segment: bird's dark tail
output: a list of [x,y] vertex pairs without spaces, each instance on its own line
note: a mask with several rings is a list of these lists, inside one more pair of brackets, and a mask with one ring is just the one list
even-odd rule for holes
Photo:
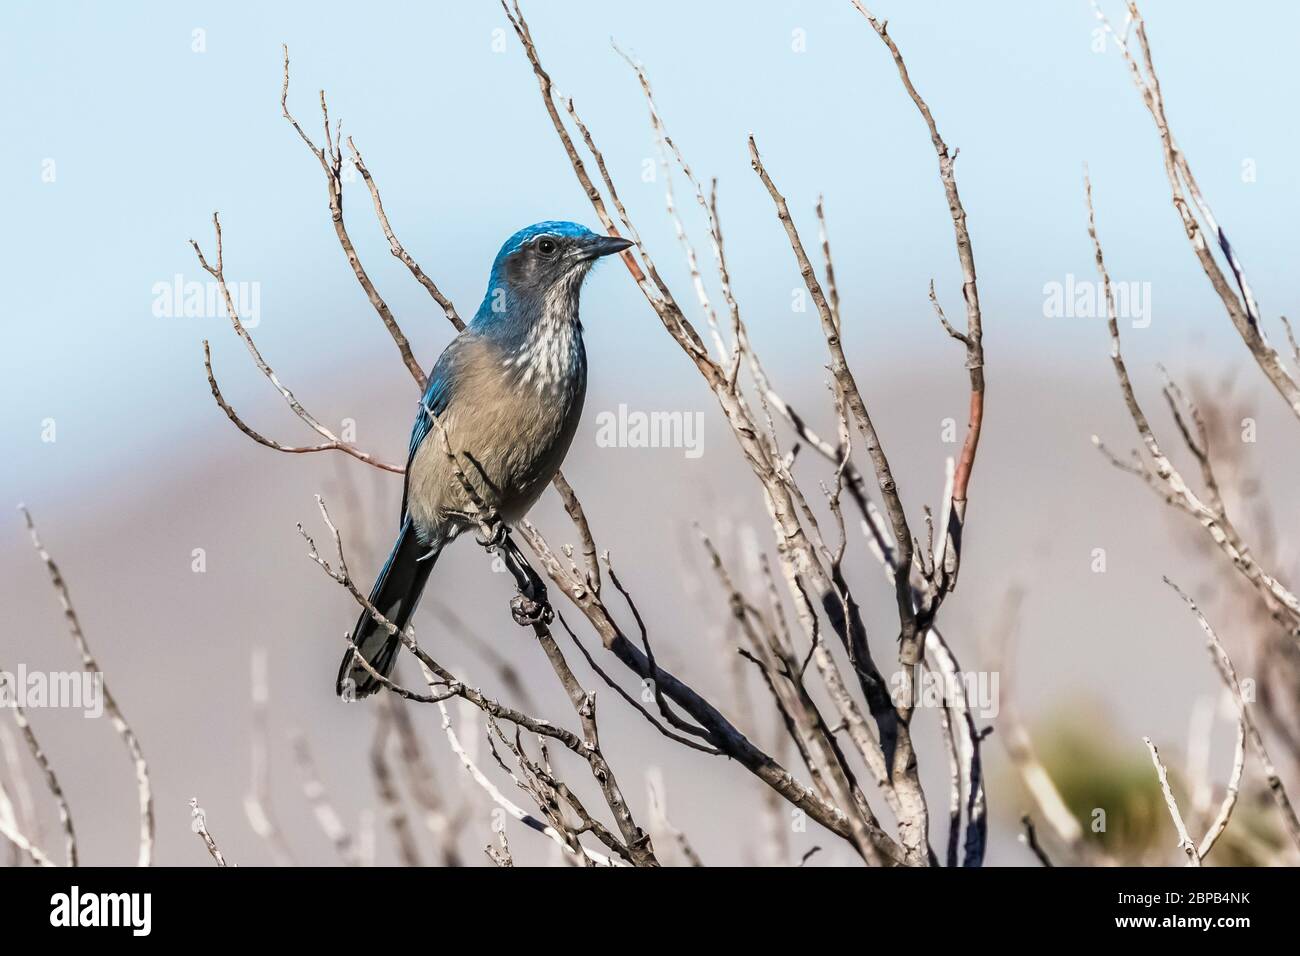
[[[441,542],[429,547],[421,543],[411,521],[406,518],[394,548],[378,577],[369,598],[372,605],[400,631],[406,627],[416,607],[441,547]],[[373,669],[386,677],[390,675],[402,641],[375,621],[368,610],[363,610],[350,639]],[[382,684],[355,659],[353,649],[349,647],[342,661],[335,690],[345,700],[365,698],[379,690]]]

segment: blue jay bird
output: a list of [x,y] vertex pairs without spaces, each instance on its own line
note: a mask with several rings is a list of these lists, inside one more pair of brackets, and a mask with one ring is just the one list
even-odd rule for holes
[[[597,258],[620,252],[634,243],[622,238],[600,236],[573,222],[545,221],[522,229],[507,240],[494,260],[486,295],[472,321],[444,350],[431,372],[411,436],[398,538],[369,596],[373,606],[401,631],[408,624],[439,553],[462,532],[480,527],[476,505],[447,454],[449,447],[482,504],[509,526],[521,519],[555,475],[570,445],[580,419],[586,388],[586,359],[579,316],[579,294],[584,279]],[[402,643],[363,611],[351,637],[357,651],[349,648],[341,664],[336,690],[345,699],[367,697],[382,686],[353,656],[359,652],[379,674],[389,675]],[[446,445],[434,426],[434,418],[446,437]]]

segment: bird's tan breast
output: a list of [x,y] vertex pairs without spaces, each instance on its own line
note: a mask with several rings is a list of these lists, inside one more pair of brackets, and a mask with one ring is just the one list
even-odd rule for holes
[[[496,509],[507,522],[516,522],[534,503],[554,475],[570,445],[580,417],[585,388],[585,369],[565,381],[540,381],[490,343],[480,342],[465,350],[453,397],[410,463],[408,507],[418,526],[439,526],[455,513],[473,512],[473,504],[446,453],[449,444],[462,471],[485,504]],[[439,432],[440,424],[446,436],[445,444]]]

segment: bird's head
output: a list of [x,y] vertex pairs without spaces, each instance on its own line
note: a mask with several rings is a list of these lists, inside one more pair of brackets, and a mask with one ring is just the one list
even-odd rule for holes
[[552,308],[570,308],[576,313],[578,293],[584,278],[597,259],[625,250],[634,243],[624,238],[599,235],[579,224],[565,221],[543,221],[519,230],[506,241],[494,261],[486,297],[476,320],[488,320],[491,316],[510,314],[522,319],[521,312],[534,313],[530,318],[541,318],[539,310],[548,311]]

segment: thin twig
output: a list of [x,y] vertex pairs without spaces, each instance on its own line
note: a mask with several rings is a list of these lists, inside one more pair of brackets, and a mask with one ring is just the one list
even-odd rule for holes
[[8,706],[31,754],[44,776],[47,786],[58,807],[60,822],[65,838],[67,866],[78,866],[78,848],[70,808],[57,776],[39,743],[23,708],[14,701],[10,701]]
[[1142,738],[1147,747],[1159,781],[1166,805],[1179,837],[1179,848],[1185,852],[1188,858],[1188,866],[1197,867],[1201,865],[1197,847],[1190,837],[1185,825],[1176,800],[1171,790],[1166,769],[1159,756],[1157,749],[1148,736]]
[[155,827],[153,800],[149,771],[138,739],[110,691],[101,669],[90,650],[77,614],[71,600],[69,589],[58,567],[42,544],[31,516],[24,505],[18,507],[22,513],[34,547],[41,561],[45,564],[64,613],[64,617],[86,673],[98,675],[104,709],[127,749],[136,776],[140,824],[138,866],[152,865]]
[[[427,380],[391,310],[376,288],[363,266],[347,231],[343,215],[343,191],[341,142],[336,142],[341,132],[331,136],[324,92],[319,95],[327,145],[318,148],[289,111],[287,101],[289,86],[289,48],[283,46],[283,83],[280,101],[283,115],[320,163],[325,174],[331,218],[337,238],[353,272],[371,304],[383,322],[398,349],[404,364],[421,390],[425,388]],[[378,208],[378,204],[377,193],[373,193]]]
[[1296,847],[1300,850],[1300,822],[1287,794],[1285,787],[1268,753],[1249,706],[1243,697],[1235,668],[1227,652],[1211,625],[1192,599],[1166,576],[1165,581],[1183,600],[1195,616],[1207,639],[1207,647],[1222,679],[1233,697],[1240,721],[1244,724],[1251,746],[1260,762],[1271,795],[1282,817],[1287,833]]
[[1039,842],[1036,831],[1031,817],[1026,814],[1021,817],[1023,832],[1022,838],[1043,867],[1050,867],[1054,866]]
[[222,852],[207,828],[205,812],[200,808],[196,797],[190,799],[191,817],[192,815],[191,827],[204,843],[207,850],[219,868],[227,867],[227,863]]
[[625,865],[620,862],[581,845],[576,852],[554,828],[544,823],[509,800],[500,791],[479,769],[462,746],[452,727],[449,715],[444,703],[438,705],[442,719],[442,726],[452,749],[472,778],[489,796],[495,803],[520,822],[553,840],[568,853],[582,853],[592,862],[602,866],[614,866]]

